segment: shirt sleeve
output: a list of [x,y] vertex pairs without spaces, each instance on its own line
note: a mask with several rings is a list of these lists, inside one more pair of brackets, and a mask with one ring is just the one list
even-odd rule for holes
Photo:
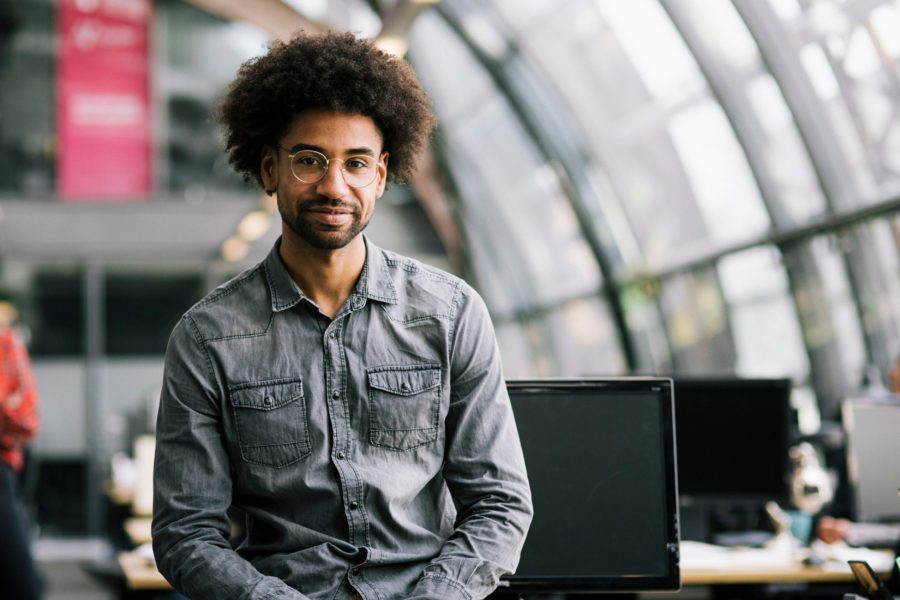
[[452,333],[450,406],[446,421],[446,436],[444,476],[457,509],[456,528],[437,557],[430,562],[410,597],[416,599],[459,599],[483,598],[498,586],[500,576],[515,571],[533,512],[523,455],[502,371],[500,355],[492,325],[483,301],[471,288],[462,283],[454,303],[457,310]]
[[302,600],[308,598],[277,578],[263,575],[231,548],[229,541],[229,522],[226,512],[232,501],[231,465],[222,435],[220,412],[221,400],[211,363],[190,316],[185,316],[176,327],[169,341],[157,425],[157,440],[154,473],[153,548],[159,570],[174,587],[194,600],[260,600],[279,599]]
[[0,333],[0,448],[20,448],[33,439],[39,429],[39,417],[37,408],[38,396],[27,351],[22,340],[13,329]]

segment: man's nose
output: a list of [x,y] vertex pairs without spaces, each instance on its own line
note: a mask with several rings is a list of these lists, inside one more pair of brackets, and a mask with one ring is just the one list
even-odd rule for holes
[[349,187],[344,179],[343,170],[343,162],[332,160],[327,164],[325,173],[322,178],[317,184],[317,192],[321,195],[330,199],[335,199],[342,198],[347,195]]

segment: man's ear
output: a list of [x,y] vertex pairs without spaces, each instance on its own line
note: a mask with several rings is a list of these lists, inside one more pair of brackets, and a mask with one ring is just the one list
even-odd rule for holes
[[278,179],[277,175],[278,163],[277,151],[272,146],[264,145],[261,153],[260,174],[265,192],[270,195],[276,191]]
[[379,160],[377,167],[378,171],[377,190],[377,198],[381,197],[385,189],[387,181],[387,169],[389,157],[389,152],[383,152]]

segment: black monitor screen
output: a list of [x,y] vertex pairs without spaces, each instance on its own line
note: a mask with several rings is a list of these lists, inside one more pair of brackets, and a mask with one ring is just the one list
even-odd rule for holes
[[679,583],[677,560],[677,515],[671,387],[671,380],[642,378],[615,380],[509,382],[508,388],[522,444],[532,491],[535,513],[516,575],[508,579],[514,591],[652,590],[678,589]]
[[786,501],[789,495],[790,396],[791,384],[789,379],[691,379],[675,377],[674,382],[679,488],[681,497]]

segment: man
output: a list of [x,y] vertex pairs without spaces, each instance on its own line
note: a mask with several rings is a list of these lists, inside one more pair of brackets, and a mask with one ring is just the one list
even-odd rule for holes
[[13,326],[18,314],[14,305],[0,297],[0,583],[0,596],[24,600],[41,598],[41,580],[31,554],[26,515],[18,491],[18,474],[24,465],[23,449],[38,431],[37,393],[25,345]]
[[[374,246],[362,233],[388,181],[408,178],[434,124],[427,97],[407,65],[348,33],[300,36],[243,65],[219,112],[233,166],[276,196],[283,223],[281,239],[263,262],[220,287],[187,312],[170,338],[157,430],[153,541],[159,569],[175,587],[194,599],[263,598],[465,599],[486,597],[498,584],[498,577],[515,569],[532,512],[522,454],[505,387],[494,334],[482,299],[460,279]],[[230,547],[227,511],[231,504],[245,512],[246,538],[235,551]]]

